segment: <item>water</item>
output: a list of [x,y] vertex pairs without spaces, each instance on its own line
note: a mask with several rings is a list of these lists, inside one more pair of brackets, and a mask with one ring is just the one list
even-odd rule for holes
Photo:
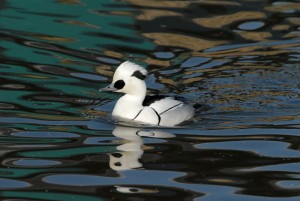
[[[136,1],[46,0],[42,1],[26,0],[5,0],[0,2],[0,30],[1,124],[0,141],[1,145],[0,194],[1,200],[213,200],[300,200],[300,157],[299,118],[300,110],[299,87],[300,5],[298,1],[226,1]],[[119,94],[99,93],[98,89],[110,83],[115,68],[124,60],[135,61],[147,67],[149,74],[147,81],[149,92],[183,96],[197,107],[197,114],[193,122],[177,128],[146,128],[119,126],[112,121],[110,113]]]

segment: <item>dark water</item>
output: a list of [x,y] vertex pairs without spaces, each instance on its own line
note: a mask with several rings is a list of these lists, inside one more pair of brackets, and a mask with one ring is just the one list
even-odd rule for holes
[[[1,0],[0,5],[0,53],[1,121],[0,140],[1,145],[0,194],[1,200],[118,200],[123,201],[164,200],[300,200],[300,88],[300,53],[300,3],[296,1],[241,0],[237,1],[155,1],[45,0]],[[147,67],[150,75],[147,81],[149,92],[183,96],[199,108],[193,123],[177,128],[139,128],[118,126],[111,120],[110,113],[119,95],[99,92],[97,90],[110,82],[115,68],[123,61],[128,59],[142,64]]]

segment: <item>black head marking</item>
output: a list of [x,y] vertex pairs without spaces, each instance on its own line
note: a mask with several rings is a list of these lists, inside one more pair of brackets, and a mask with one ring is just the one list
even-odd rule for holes
[[145,80],[146,79],[146,75],[142,74],[139,70],[135,71],[131,76],[133,76],[141,80]]
[[119,90],[123,88],[125,86],[125,82],[123,80],[119,80],[114,83],[114,87]]

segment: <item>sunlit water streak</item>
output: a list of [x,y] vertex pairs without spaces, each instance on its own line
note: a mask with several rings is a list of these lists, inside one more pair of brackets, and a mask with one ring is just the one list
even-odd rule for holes
[[[300,193],[299,120],[300,109],[299,90],[300,82],[299,57],[299,3],[295,1],[166,1],[110,1],[106,2],[81,0],[38,1],[30,0],[24,1],[6,0],[0,2],[0,87],[1,93],[0,108],[1,112],[0,147],[1,160],[0,175],[0,198],[8,200],[161,200],[299,200]],[[118,64],[127,59],[138,62],[147,67],[149,74],[147,81],[149,93],[161,93],[171,95],[179,95],[197,108],[196,116],[190,123],[173,128],[124,126],[118,125],[110,115],[119,94],[99,93],[98,89],[108,84]]]

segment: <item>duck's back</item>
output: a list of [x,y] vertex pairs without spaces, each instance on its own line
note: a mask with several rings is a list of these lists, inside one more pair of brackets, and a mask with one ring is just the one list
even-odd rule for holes
[[154,109],[160,117],[160,120],[159,125],[164,126],[173,126],[181,123],[192,118],[194,114],[194,108],[190,106],[183,103],[183,102],[172,97],[168,97],[160,95],[156,95],[154,96],[147,96],[143,102],[143,106],[148,106]]

